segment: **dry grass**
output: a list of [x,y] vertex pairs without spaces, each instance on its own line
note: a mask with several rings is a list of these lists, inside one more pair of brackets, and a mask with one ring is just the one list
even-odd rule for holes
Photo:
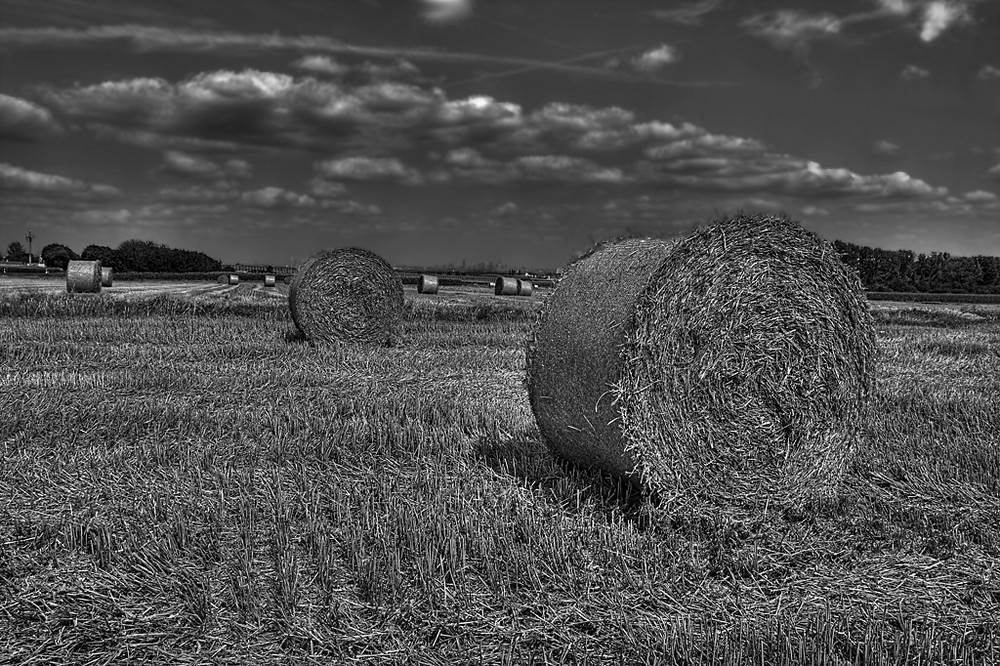
[[706,226],[687,237],[670,241],[629,240],[604,245],[573,265],[560,283],[538,325],[529,364],[529,386],[536,417],[553,450],[566,459],[636,479],[671,502],[754,512],[768,504],[778,509],[833,496],[859,438],[856,428],[873,386],[874,329],[858,277],[841,262],[828,243],[783,217],[743,215]]
[[562,466],[542,444],[524,389],[524,340],[540,299],[495,299],[490,291],[463,304],[434,297],[408,300],[399,347],[311,346],[289,337],[289,309],[275,299],[245,301],[216,288],[214,300],[86,298],[34,293],[0,296],[0,390],[5,408],[0,437],[0,664],[519,664],[904,665],[993,666],[1000,656],[1000,452],[995,445],[1000,423],[997,320],[985,320],[947,329],[926,323],[880,321],[875,407],[861,424],[871,445],[849,468],[840,504],[821,510],[765,518],[673,511],[596,473]]

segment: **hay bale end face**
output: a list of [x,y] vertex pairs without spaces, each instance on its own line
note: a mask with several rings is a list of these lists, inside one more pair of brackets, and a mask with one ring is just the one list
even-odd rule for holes
[[631,239],[606,243],[568,267],[536,324],[528,359],[528,389],[533,412],[550,449],[559,457],[636,481],[675,500],[704,501],[713,506],[740,506],[801,501],[833,495],[857,440],[854,429],[872,391],[875,344],[873,322],[857,274],[842,263],[830,244],[784,216],[742,215],[719,221],[680,239]]
[[374,345],[390,345],[399,338],[404,300],[402,283],[390,264],[376,254],[358,247],[322,251],[305,262],[294,275],[289,292],[289,304],[293,320],[305,337],[314,342],[347,342]]
[[102,284],[102,273],[100,261],[70,260],[66,268],[67,292],[72,293],[100,293]]
[[274,287],[276,284],[276,276],[271,274],[266,274],[264,277],[264,287]]
[[518,296],[531,296],[533,292],[533,285],[531,281],[522,279],[517,279],[518,291]]
[[101,267],[101,287],[113,287],[113,268],[109,267]]
[[421,275],[419,278],[417,288],[418,293],[423,294],[436,294],[439,290],[439,281],[437,276],[425,275]]
[[494,284],[494,289],[495,295],[518,295],[518,281],[516,278],[506,277],[497,277]]
[[219,275],[217,279],[217,283],[222,284],[229,284],[229,275],[227,274],[222,274],[224,275]]

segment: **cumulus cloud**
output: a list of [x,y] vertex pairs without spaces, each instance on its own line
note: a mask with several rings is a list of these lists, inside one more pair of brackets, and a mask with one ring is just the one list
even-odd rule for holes
[[315,165],[317,171],[325,178],[336,180],[375,181],[392,181],[410,184],[418,184],[422,181],[419,172],[409,167],[397,158],[376,158],[360,156],[326,160],[319,162]]
[[986,64],[978,71],[977,76],[980,80],[987,81],[1000,80],[1000,68],[989,64]]
[[437,23],[446,23],[460,20],[469,16],[472,12],[473,0],[421,0],[423,7],[423,15],[426,20]]
[[0,139],[10,139],[26,141],[32,141],[62,133],[62,128],[48,110],[29,101],[0,93]]
[[329,56],[321,55],[308,55],[296,60],[292,65],[298,69],[316,73],[326,74],[338,77],[345,75],[350,71],[350,67],[339,62]]
[[987,177],[994,179],[1000,180],[1000,162],[990,168],[987,172]]
[[967,4],[953,0],[935,0],[926,4],[923,9],[923,20],[920,33],[921,39],[926,42],[932,41],[954,24],[964,24],[971,21],[971,16]]
[[310,194],[319,199],[330,199],[340,197],[347,193],[347,188],[342,183],[330,181],[319,177],[311,178],[308,184]]
[[871,148],[875,153],[886,156],[893,156],[899,153],[900,146],[887,140],[882,139],[875,141]]
[[92,184],[62,176],[42,173],[28,170],[5,163],[0,163],[0,190],[21,193],[43,194],[60,198],[94,201],[115,199],[121,196],[121,191],[115,187],[99,184]]
[[908,64],[900,73],[900,77],[905,80],[909,81],[920,80],[929,77],[930,72],[927,70],[912,64]]
[[639,71],[651,73],[660,71],[669,65],[678,61],[680,57],[679,53],[676,48],[669,45],[663,44],[663,45],[645,52],[629,61],[632,68]]
[[272,186],[246,192],[241,195],[239,201],[246,206],[269,209],[306,208],[315,208],[318,202],[310,196],[289,191],[279,187]]
[[236,178],[242,179],[250,177],[252,169],[247,161],[240,159],[232,159],[220,164],[203,157],[175,150],[169,150],[164,153],[164,162],[156,171],[184,177],[209,179]]
[[994,193],[982,190],[976,190],[964,194],[963,197],[966,201],[975,202],[990,202],[998,200],[998,196]]
[[512,201],[508,201],[494,209],[492,213],[498,216],[505,217],[514,215],[518,213],[520,209],[518,205]]

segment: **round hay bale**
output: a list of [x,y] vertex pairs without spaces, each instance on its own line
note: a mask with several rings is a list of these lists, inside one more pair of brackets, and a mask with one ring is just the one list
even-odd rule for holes
[[376,254],[358,247],[322,251],[305,262],[294,275],[289,292],[289,304],[293,320],[306,339],[316,342],[349,342],[376,345],[390,345],[398,338],[404,301],[402,283],[389,263]]
[[290,285],[292,281],[293,277],[294,276],[285,276],[287,277],[283,278],[283,283],[287,285]]
[[113,284],[113,268],[109,267],[101,267],[101,287],[111,287]]
[[517,292],[519,296],[531,296],[533,292],[533,285],[531,281],[522,279],[517,279],[518,292]]
[[235,274],[230,274],[228,277],[228,284],[233,285],[238,285],[240,281],[239,275]]
[[516,278],[506,277],[497,277],[494,284],[494,289],[495,295],[518,295],[518,281]]
[[70,260],[66,269],[67,289],[68,293],[100,293],[102,284],[102,273],[100,261]]
[[858,438],[854,430],[872,392],[875,343],[873,321],[857,274],[845,265],[828,242],[782,216],[742,215],[717,222],[680,239],[629,239],[602,244],[567,268],[536,323],[528,358],[527,381],[531,405],[544,438],[553,454],[580,465],[595,467],[639,483],[671,499],[734,507],[786,500],[794,503],[834,494]]
[[417,290],[419,294],[436,294],[439,290],[439,281],[437,276],[425,275],[421,275],[418,281]]
[[227,274],[222,274],[224,275],[219,275],[217,279],[217,283],[222,284],[229,284],[230,278],[231,277]]
[[276,276],[271,274],[266,274],[264,277],[264,287],[275,287],[276,283]]

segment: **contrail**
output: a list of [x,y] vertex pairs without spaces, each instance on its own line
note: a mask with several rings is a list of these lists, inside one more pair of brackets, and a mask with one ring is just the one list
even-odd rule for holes
[[522,72],[547,69],[573,75],[614,80],[683,86],[730,85],[723,82],[688,83],[663,81],[600,68],[578,66],[573,64],[605,53],[590,54],[556,62],[506,56],[493,56],[471,53],[440,51],[416,48],[369,47],[345,43],[325,36],[285,36],[277,34],[250,34],[182,29],[172,29],[141,25],[94,26],[86,29],[58,28],[0,28],[0,46],[13,47],[43,44],[54,47],[71,47],[91,43],[115,41],[123,42],[140,51],[193,51],[234,49],[243,50],[289,50],[354,55],[377,58],[405,58],[416,61],[471,64],[516,67],[517,71],[501,72],[498,76],[507,76]]

